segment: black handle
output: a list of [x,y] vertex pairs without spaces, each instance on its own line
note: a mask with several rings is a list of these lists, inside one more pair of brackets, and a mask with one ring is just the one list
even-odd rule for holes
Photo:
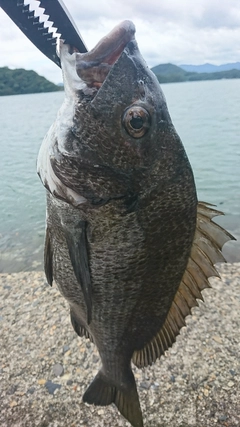
[[[60,60],[56,53],[56,45],[57,37],[49,29],[44,26],[44,23],[39,21],[39,17],[35,17],[34,11],[29,11],[29,5],[24,5],[24,0],[0,0],[0,5],[2,8],[19,28],[39,50],[61,68]],[[57,32],[61,34],[61,38],[65,40],[65,42],[77,48],[82,53],[87,52],[87,49],[75,24],[62,0],[42,0],[39,6],[45,9],[44,14],[49,16],[49,21],[53,22],[53,26],[57,28]]]

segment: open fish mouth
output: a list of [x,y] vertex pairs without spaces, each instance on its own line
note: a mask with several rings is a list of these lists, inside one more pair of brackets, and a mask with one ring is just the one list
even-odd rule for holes
[[[71,79],[76,81],[76,77],[78,76],[84,84],[90,88],[100,88],[110,71],[112,67],[121,55],[124,49],[129,42],[134,39],[135,31],[135,26],[131,21],[125,20],[115,27],[110,33],[100,40],[96,46],[90,51],[86,53],[79,53],[75,48],[64,44],[61,40],[58,53],[60,58],[63,71],[64,80],[69,76]],[[75,79],[73,79],[73,72],[72,67],[75,66]]]

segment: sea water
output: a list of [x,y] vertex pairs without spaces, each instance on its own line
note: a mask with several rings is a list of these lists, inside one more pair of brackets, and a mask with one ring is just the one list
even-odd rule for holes
[[[0,97],[0,261],[0,272],[16,272],[22,270],[42,269],[44,231],[45,227],[45,191],[36,173],[36,158],[43,138],[55,118],[64,96],[63,92],[48,93]],[[225,218],[218,221],[238,238],[240,237],[240,80],[227,80],[175,83],[162,85],[163,90],[174,125],[182,140],[192,166],[196,182],[199,200],[211,202],[226,213]],[[240,261],[240,243],[231,242],[226,245],[226,256],[233,261]]]

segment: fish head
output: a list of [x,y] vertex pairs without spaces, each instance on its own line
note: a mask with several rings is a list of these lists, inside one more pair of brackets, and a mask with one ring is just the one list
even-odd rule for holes
[[[135,151],[140,162],[140,157],[143,152],[142,148],[147,146],[149,158],[150,139],[157,141],[155,137],[155,131],[160,129],[160,123],[171,122],[168,112],[165,99],[156,77],[148,67],[141,55],[135,37],[135,25],[130,21],[124,21],[116,27],[105,37],[90,52],[84,53],[73,52],[71,47],[62,43],[60,45],[59,54],[61,61],[66,96],[76,100],[72,130],[74,134],[83,140],[83,129],[86,129],[86,121],[84,124],[84,116],[87,120],[87,126],[91,131],[92,139],[97,139],[93,127],[100,135],[104,132],[106,139],[110,139],[107,152],[105,153],[106,141],[99,141],[95,149],[104,159],[125,146],[127,156],[127,147]],[[91,138],[83,141],[90,148],[92,144]],[[124,162],[126,166],[133,156],[128,157],[128,163]],[[120,155],[115,160],[121,161]],[[104,153],[99,153],[103,149]]]
[[[116,27],[90,51],[86,53],[80,53],[70,46],[60,41],[58,52],[61,62],[65,92],[65,99],[54,128],[48,140],[51,173],[39,173],[44,184],[57,197],[62,198],[76,206],[86,201],[93,205],[98,205],[113,199],[118,199],[149,190],[149,185],[153,187],[159,184],[160,179],[163,185],[173,178],[186,160],[186,155],[180,140],[173,127],[164,96],[156,77],[148,67],[141,55],[135,37],[135,27],[131,21],[124,21]],[[49,178],[51,174],[51,181],[60,180],[53,190]],[[65,186],[73,192],[71,198],[66,195]]]

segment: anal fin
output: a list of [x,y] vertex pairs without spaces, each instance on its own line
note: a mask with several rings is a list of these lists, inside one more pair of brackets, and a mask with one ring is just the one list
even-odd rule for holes
[[72,308],[70,308],[70,317],[73,328],[77,335],[81,337],[85,337],[89,339],[90,339],[90,341],[94,342],[92,337],[90,333],[87,330],[81,323],[78,318],[75,314]]

